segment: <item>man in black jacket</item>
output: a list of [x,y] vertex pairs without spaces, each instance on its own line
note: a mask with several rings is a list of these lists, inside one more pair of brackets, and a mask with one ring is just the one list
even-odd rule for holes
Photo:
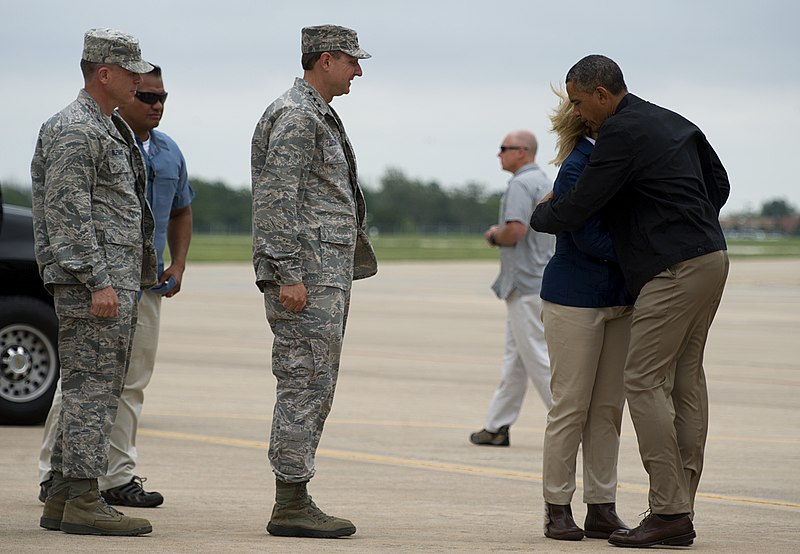
[[592,55],[581,59],[566,75],[566,89],[577,117],[599,135],[591,159],[573,190],[558,199],[541,203],[534,212],[530,224],[535,230],[552,233],[575,230],[599,210],[607,222],[629,291],[637,296],[631,326],[630,344],[625,369],[626,396],[636,431],[643,464],[650,477],[649,505],[651,512],[635,530],[614,532],[608,541],[618,546],[689,545],[696,536],[692,521],[695,495],[700,477],[708,425],[708,398],[702,362],[707,335],[721,298],[729,267],[725,240],[717,217],[730,192],[726,171],[699,128],[681,116],[628,93],[620,67],[606,56]]

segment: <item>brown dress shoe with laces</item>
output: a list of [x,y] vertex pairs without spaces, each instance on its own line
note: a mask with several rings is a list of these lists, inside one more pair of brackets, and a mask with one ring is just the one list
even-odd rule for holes
[[562,540],[577,541],[582,540],[584,536],[584,532],[574,521],[570,505],[560,505],[545,503],[545,511],[544,534],[546,537],[557,540]]
[[604,503],[600,504],[587,504],[587,513],[584,524],[584,532],[586,537],[591,538],[608,539],[613,532],[619,530],[628,530],[630,529],[619,517],[615,509],[615,503]]
[[619,530],[612,533],[607,541],[613,545],[623,547],[647,547],[659,545],[676,546],[687,546],[691,544],[696,536],[691,519],[688,514],[673,520],[666,520],[652,513],[643,519],[639,526],[630,530]]

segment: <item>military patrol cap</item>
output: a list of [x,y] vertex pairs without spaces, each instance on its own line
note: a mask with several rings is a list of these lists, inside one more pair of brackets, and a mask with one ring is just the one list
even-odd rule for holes
[[361,48],[358,42],[357,33],[351,29],[334,25],[321,25],[319,26],[306,27],[302,29],[302,54],[310,53],[340,51],[357,58],[362,59],[366,59],[372,56]]
[[108,28],[104,29],[95,28],[86,32],[84,39],[84,45],[82,59],[89,62],[105,64],[113,64],[135,73],[146,73],[152,70],[153,66],[142,59],[138,40],[132,36],[117,30]]

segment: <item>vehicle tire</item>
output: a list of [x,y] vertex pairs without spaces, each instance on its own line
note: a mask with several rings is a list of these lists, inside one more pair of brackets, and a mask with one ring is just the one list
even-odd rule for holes
[[57,341],[58,333],[58,321],[53,307],[40,299],[24,296],[0,297],[0,424],[27,425],[41,423],[48,414],[59,377],[59,367]]

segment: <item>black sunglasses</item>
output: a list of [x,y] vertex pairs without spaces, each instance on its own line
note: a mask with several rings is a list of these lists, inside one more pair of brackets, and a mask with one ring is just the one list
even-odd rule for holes
[[522,146],[500,146],[500,153],[504,153],[509,150],[519,150],[517,149],[527,150],[527,148]]
[[166,92],[162,94],[155,93],[151,92],[143,92],[137,91],[135,94],[136,98],[145,103],[149,105],[153,105],[158,102],[165,103],[168,95]]

